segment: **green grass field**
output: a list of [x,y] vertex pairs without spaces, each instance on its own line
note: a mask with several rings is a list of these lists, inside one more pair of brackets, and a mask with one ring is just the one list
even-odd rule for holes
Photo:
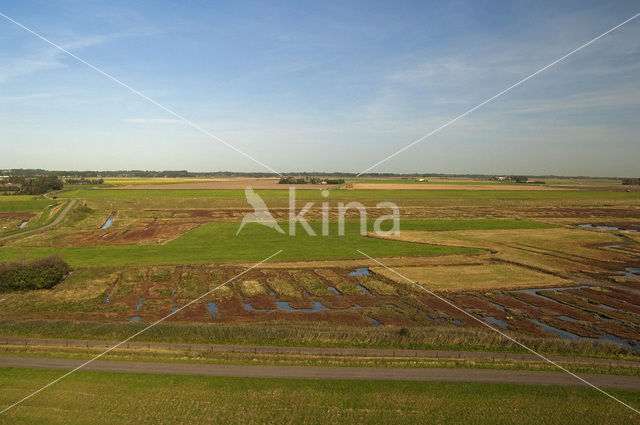
[[[284,235],[266,227],[250,223],[236,236],[239,223],[208,223],[164,245],[132,245],[54,248],[3,248],[0,252],[0,259],[7,260],[13,258],[34,258],[56,253],[60,254],[73,266],[90,266],[238,262],[257,262],[281,249],[284,251],[274,260],[319,260],[363,257],[355,250],[359,249],[370,255],[384,257],[401,256],[457,254],[469,254],[480,251],[458,247],[452,247],[383,240],[359,236],[359,222],[349,221],[345,224],[345,236],[338,236],[337,222],[331,223],[329,236],[321,236],[321,223],[311,223],[318,236],[309,236],[301,226],[297,227],[295,236]],[[401,223],[401,230],[442,230],[543,228],[552,227],[543,223],[519,220],[412,220]],[[374,225],[370,220],[369,229]]]
[[[315,380],[236,378],[91,372],[79,371],[0,416],[0,423],[23,424],[62,424],[66,425],[128,423],[145,424],[219,423],[230,424],[252,424],[275,423],[287,424],[356,423],[381,424],[480,424],[630,424],[637,420],[633,412],[598,392],[588,388],[501,384]],[[7,406],[63,374],[63,371],[6,368],[0,370],[0,406]],[[640,394],[629,391],[611,391],[615,396],[633,405],[640,404]]]
[[56,201],[45,199],[36,199],[32,196],[15,196],[0,196],[0,212],[33,212],[40,211],[49,205],[58,203]]
[[[478,252],[472,249],[390,241],[359,236],[359,223],[350,221],[345,225],[346,236],[338,236],[335,222],[329,236],[309,236],[299,225],[295,237],[279,233],[269,228],[256,224],[248,224],[237,237],[238,223],[208,223],[164,245],[133,245],[55,248],[3,248],[0,252],[0,260],[6,260],[25,257],[35,258],[57,253],[61,255],[73,266],[137,265],[229,262],[257,262],[280,250],[284,251],[274,260],[313,260],[351,258],[362,258],[356,248],[375,256],[400,256],[423,255],[461,254]],[[319,223],[311,223],[312,227],[320,234],[321,228]]]

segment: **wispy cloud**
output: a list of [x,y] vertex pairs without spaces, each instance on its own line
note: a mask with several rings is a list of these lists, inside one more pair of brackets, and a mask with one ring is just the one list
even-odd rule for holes
[[0,96],[0,103],[8,104],[13,103],[19,103],[28,102],[34,100],[40,100],[46,98],[50,98],[56,96],[61,96],[61,93],[47,92],[43,92],[39,93],[33,93],[21,95],[5,96]]
[[[5,60],[0,70],[0,84],[16,78],[35,73],[67,68],[68,57],[62,52],[55,48],[49,46],[40,48],[35,52],[30,52]],[[80,37],[65,41],[59,43],[61,47],[72,52],[91,47],[108,43],[121,38],[137,35],[140,33],[122,32],[118,33],[99,35],[91,35]]]

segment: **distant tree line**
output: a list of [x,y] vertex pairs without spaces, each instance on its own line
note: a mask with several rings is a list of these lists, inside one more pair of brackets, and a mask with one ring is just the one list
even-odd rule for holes
[[59,256],[52,256],[27,262],[10,262],[0,263],[0,292],[5,292],[19,290],[50,289],[59,283],[68,275],[71,270],[70,266]]
[[0,186],[5,193],[11,192],[19,194],[33,195],[37,195],[56,190],[60,190],[64,187],[64,182],[54,174],[48,174],[46,175],[42,175],[32,178],[28,178],[24,176],[10,176],[4,179],[0,182]]
[[488,179],[491,181],[506,181],[518,183],[543,184],[545,184],[545,181],[537,180],[531,180],[528,176],[518,175],[511,175],[509,176],[492,176]]
[[640,185],[640,178],[623,178],[622,181],[622,185]]
[[100,185],[104,183],[104,179],[103,178],[95,179],[88,179],[83,177],[79,179],[75,178],[65,178],[64,180],[66,184],[81,185]]
[[279,184],[328,184],[332,185],[345,183],[345,179],[331,179],[315,177],[306,177],[296,176],[298,177],[290,176],[284,176],[279,179]]
[[[169,177],[179,178],[228,177],[273,177],[276,173],[262,172],[212,171],[204,172],[193,172],[186,170],[167,170],[163,171],[143,170],[119,170],[95,171],[26,169],[0,169],[0,175],[14,176],[22,176],[32,178],[40,175],[52,173],[65,178],[74,178],[141,177],[154,177],[158,178]],[[369,172],[360,175],[352,172],[329,172],[321,171],[303,171],[283,172],[282,175],[294,177],[301,176],[311,177],[315,176],[348,177],[367,177],[372,178],[395,177],[460,177],[467,178],[488,179],[495,176],[495,174],[461,174],[429,173],[425,172],[413,173]],[[541,175],[534,178],[570,178],[579,179],[602,178],[613,178],[605,176],[572,176],[550,175]]]

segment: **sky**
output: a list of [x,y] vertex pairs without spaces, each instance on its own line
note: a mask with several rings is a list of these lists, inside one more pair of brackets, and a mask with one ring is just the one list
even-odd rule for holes
[[[278,172],[305,171],[360,172],[639,12],[638,1],[394,1],[259,2],[191,1],[50,1],[6,0],[0,3],[0,12],[17,21]],[[629,23],[374,169],[370,172],[625,176],[639,176],[640,156],[640,16]],[[123,169],[217,171],[269,171],[263,166],[137,95],[0,16],[0,168],[38,168],[64,170],[106,170]]]

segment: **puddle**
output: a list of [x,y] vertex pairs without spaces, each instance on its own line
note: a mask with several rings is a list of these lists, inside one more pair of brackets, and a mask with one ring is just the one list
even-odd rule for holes
[[177,287],[173,287],[172,293],[173,303],[174,305],[171,310],[172,313],[178,310],[177,303]]
[[276,295],[275,291],[272,291],[268,294],[271,296],[275,296]]
[[372,294],[368,289],[361,285],[357,285],[357,288],[364,293],[368,295],[370,295]]
[[27,225],[28,221],[22,221],[22,223],[17,227],[20,229],[22,229]]
[[141,309],[143,301],[143,297],[141,295],[141,298],[140,296],[136,307],[136,311],[139,311]]
[[103,239],[107,237],[108,235],[108,233],[104,234],[100,237]]
[[140,316],[134,316],[130,317],[129,321],[132,322],[138,322],[142,319],[141,318]]
[[527,293],[531,295],[535,295],[543,297],[548,298],[541,294],[536,293],[542,291],[550,291],[555,292],[567,290],[571,290],[589,288],[589,285],[580,285],[582,286],[568,287],[551,287],[545,288],[525,289],[515,290],[510,292],[518,292]]
[[541,322],[535,319],[528,318],[528,320],[533,323],[548,331],[560,336],[564,339],[589,339],[587,338],[582,338],[579,336],[570,332],[559,329]]
[[610,311],[617,311],[617,309],[613,307],[609,306],[605,304],[599,304],[598,307],[603,308]]
[[556,316],[560,319],[567,322],[575,322],[576,320],[570,317],[563,315],[558,315],[560,316]]
[[310,297],[310,295],[307,291],[303,291],[303,295],[307,297]]
[[330,310],[321,303],[317,301],[313,301],[313,307],[309,309],[295,309],[290,306],[288,302],[282,301],[276,301],[277,308],[283,311],[307,312],[313,312]]
[[342,293],[334,287],[332,286],[328,286],[328,289],[334,293],[334,294],[338,295],[342,295]]
[[368,267],[364,267],[362,268],[358,268],[354,271],[349,273],[349,276],[370,276],[370,271]]
[[115,219],[117,212],[115,211],[113,211],[102,226],[101,225],[100,229],[106,229],[110,227]]
[[558,301],[544,295],[537,292],[546,291],[559,292],[559,291],[580,289],[589,288],[589,285],[581,285],[583,286],[571,287],[564,287],[548,288],[526,289],[516,290],[511,292],[520,293],[524,293],[535,296],[540,297],[558,304],[562,304],[558,302]]
[[218,306],[214,303],[213,302],[209,302],[205,304],[208,311],[209,311],[213,319],[217,318],[216,317],[216,314],[219,310]]
[[508,327],[507,323],[503,321],[492,316],[482,316],[482,319],[490,323],[498,326],[505,330],[509,328]]
[[639,230],[635,229],[622,228],[615,226],[602,226],[598,225],[594,226],[593,224],[579,224],[578,227],[587,228],[595,228],[604,230],[617,231],[627,231],[636,232]]
[[300,309],[296,311],[300,311],[307,312],[312,312],[328,310],[328,308],[324,306],[321,302],[317,301],[314,301],[313,303],[313,307],[310,309]]
[[490,302],[490,304],[504,312],[505,311],[506,311],[504,306],[498,304],[493,302]]
[[276,304],[279,310],[288,311],[294,311],[294,309],[290,306],[288,302],[280,301],[275,301]]
[[463,322],[461,320],[457,319],[456,319],[452,322],[457,325],[462,325]]
[[119,279],[120,278],[116,278],[116,279],[110,287],[110,289],[105,300],[105,304],[107,304],[109,303],[114,289]]
[[384,325],[375,319],[370,317],[370,321],[372,325],[377,327],[381,327]]
[[251,303],[247,302],[242,302],[244,310],[247,311],[269,312],[273,312],[275,310],[269,309],[257,309],[253,307]]
[[614,244],[610,245],[606,245],[601,248],[607,249],[622,248],[626,245],[624,244]]
[[622,277],[631,278],[640,278],[640,268],[631,267],[627,267],[626,266],[625,271],[621,271],[617,272],[620,273],[624,276]]
[[633,350],[640,350],[640,342],[638,342],[633,346],[628,340],[620,338],[606,332],[602,332],[602,335],[596,340],[601,341],[612,342]]

